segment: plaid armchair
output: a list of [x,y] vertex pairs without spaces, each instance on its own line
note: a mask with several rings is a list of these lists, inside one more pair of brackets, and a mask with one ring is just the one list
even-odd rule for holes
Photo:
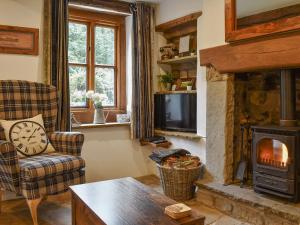
[[43,115],[44,124],[48,137],[56,152],[24,158],[18,158],[15,146],[6,140],[2,127],[0,127],[0,189],[14,192],[18,195],[22,195],[26,198],[35,225],[37,224],[37,218],[36,213],[37,207],[43,197],[47,195],[53,195],[67,191],[70,185],[84,183],[85,179],[85,162],[80,156],[83,143],[84,137],[81,133],[63,132],[55,132],[56,119],[58,107],[58,98],[56,88],[48,85],[25,81],[0,80],[0,119],[11,120],[30,118],[39,114]]

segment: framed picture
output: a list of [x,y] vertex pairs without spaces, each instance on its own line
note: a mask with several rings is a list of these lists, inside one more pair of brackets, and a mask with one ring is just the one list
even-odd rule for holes
[[37,55],[38,55],[39,29],[21,27],[0,25],[0,53],[15,54]]
[[179,53],[185,53],[190,51],[190,35],[186,35],[188,36],[180,37],[179,44]]

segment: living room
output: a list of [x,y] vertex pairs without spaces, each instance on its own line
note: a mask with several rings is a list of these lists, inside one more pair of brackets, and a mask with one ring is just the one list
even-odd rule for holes
[[[0,224],[129,224],[209,224],[213,225],[272,224],[300,224],[300,165],[297,151],[300,146],[298,121],[300,113],[299,44],[300,0],[270,0],[264,1],[228,0],[149,0],[145,1],[65,0],[0,0],[0,182]],[[166,163],[170,164],[180,154],[186,154],[184,165],[198,164],[195,179],[187,169],[182,177],[170,180],[172,176],[150,154],[161,157],[169,153]],[[165,213],[166,207],[175,204],[175,200],[189,208],[189,215],[175,220]],[[189,188],[181,183],[191,178]],[[36,143],[36,136],[42,139]],[[182,191],[178,197],[173,194]]]

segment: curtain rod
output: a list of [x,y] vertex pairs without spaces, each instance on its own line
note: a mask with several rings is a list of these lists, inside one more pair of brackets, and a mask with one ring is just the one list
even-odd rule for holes
[[131,13],[123,12],[110,9],[103,8],[94,6],[90,6],[84,5],[73,3],[69,3],[69,6],[73,8],[82,9],[86,10],[99,12],[113,14],[128,16],[132,15]]

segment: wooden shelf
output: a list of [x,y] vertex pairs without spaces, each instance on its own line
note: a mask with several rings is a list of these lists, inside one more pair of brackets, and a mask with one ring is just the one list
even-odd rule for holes
[[141,146],[149,145],[150,146],[156,148],[160,148],[158,147],[165,148],[169,148],[172,144],[171,142],[167,141],[163,143],[157,144],[150,142],[144,141],[140,141]]
[[195,22],[197,23],[197,19],[202,15],[202,11],[199,11],[180,18],[175,19],[170,21],[156,26],[155,29],[156,32],[165,32],[172,29],[178,28],[184,25],[186,25],[190,23]]
[[195,56],[188,56],[176,58],[164,60],[158,60],[157,63],[160,64],[175,64],[192,63],[197,63],[197,55],[193,55]]
[[170,136],[180,137],[194,140],[198,140],[203,138],[204,137],[197,135],[199,134],[194,133],[184,132],[171,131],[167,131],[156,129],[155,131],[155,135]]
[[155,94],[193,94],[198,92],[196,90],[188,91],[184,90],[182,91],[163,91],[155,92]]

